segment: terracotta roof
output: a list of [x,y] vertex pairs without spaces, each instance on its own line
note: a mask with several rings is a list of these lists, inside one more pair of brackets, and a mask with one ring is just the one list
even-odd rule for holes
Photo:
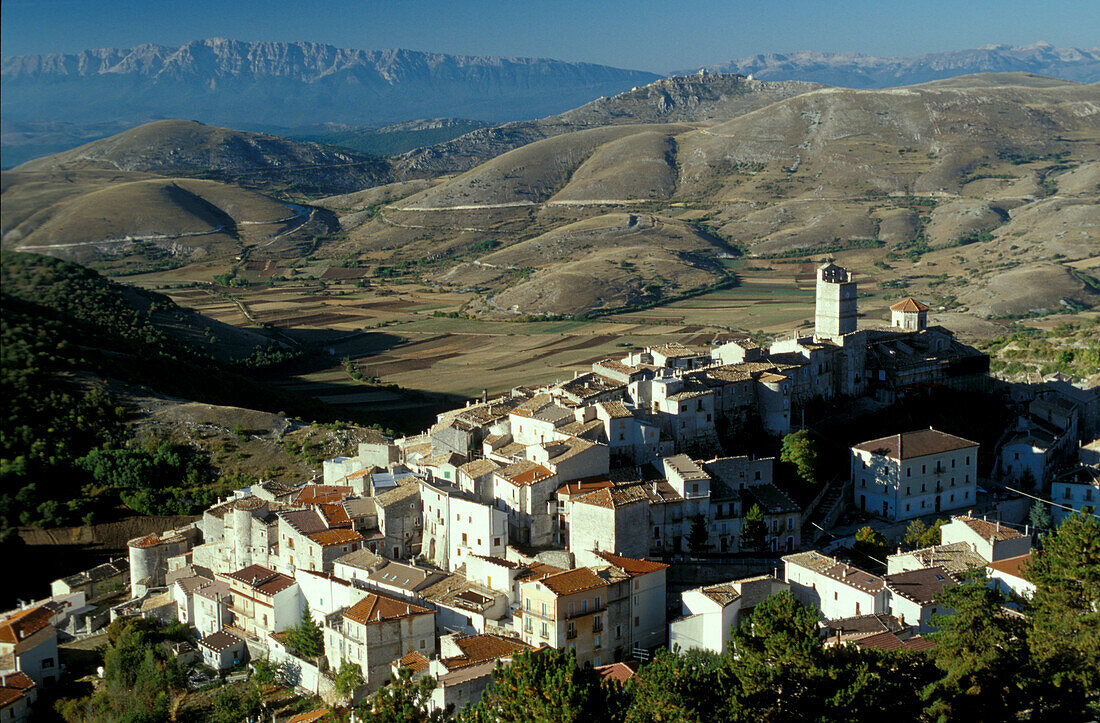
[[594,669],[601,674],[602,680],[611,680],[621,684],[632,678],[636,675],[637,663],[618,662],[607,665],[598,666]]
[[895,459],[907,459],[973,447],[979,447],[979,443],[929,428],[893,435],[862,443],[853,447],[853,449],[869,452],[875,455],[884,456]]
[[596,554],[610,564],[621,569],[632,577],[639,576],[663,570],[669,568],[668,564],[641,559],[637,559],[618,555],[607,552],[596,551]]
[[376,593],[368,593],[364,598],[344,611],[343,616],[359,623],[366,625],[395,620],[415,615],[432,613],[429,609],[394,598]]
[[228,578],[241,582],[266,595],[273,595],[296,584],[293,578],[260,565],[251,565],[235,572],[226,574]]
[[1000,524],[966,516],[961,516],[952,518],[952,522],[961,522],[986,540],[992,538],[997,541],[1005,541],[1024,537],[1023,534],[1005,524]]
[[594,573],[591,569],[584,567],[553,574],[543,578],[540,582],[556,595],[568,595],[587,590],[606,586],[607,582]]
[[611,487],[603,488],[582,495],[573,499],[573,502],[591,505],[609,509],[615,509],[637,503],[648,502],[649,496],[643,486],[638,485],[623,487]]
[[544,466],[539,464],[535,464],[531,466],[524,465],[522,470],[513,473],[506,478],[515,485],[529,486],[545,480],[553,476],[552,472]]
[[926,311],[931,308],[927,305],[918,301],[911,297],[907,297],[907,298],[890,306],[891,311],[910,312],[917,312]]
[[478,459],[467,463],[459,467],[459,471],[463,472],[473,478],[476,478],[493,472],[502,466],[498,463],[489,459]]
[[456,638],[454,642],[463,653],[459,656],[454,656],[442,659],[441,663],[449,670],[456,670],[513,655],[520,651],[534,649],[529,645],[516,638],[512,638],[491,634],[482,634]]
[[308,538],[322,547],[328,547],[337,545],[362,541],[364,538],[360,533],[352,530],[344,529],[334,529],[330,530],[326,530],[308,535]]
[[34,680],[20,670],[3,675],[0,679],[0,708],[8,706],[16,702],[28,692],[36,687]]
[[944,588],[955,587],[958,583],[950,573],[944,569],[939,567],[925,568],[887,575],[885,581],[888,588],[893,592],[907,599],[922,605],[931,604]]
[[16,644],[25,640],[36,633],[50,626],[50,611],[42,606],[17,611],[0,624],[0,643]]
[[1031,559],[1031,552],[1027,554],[1003,559],[988,563],[987,567],[1011,576],[1030,581],[1027,573],[1027,569]]
[[524,565],[525,569],[517,575],[517,581],[536,580],[540,580],[548,576],[563,572],[563,569],[546,563],[535,561]]
[[129,541],[127,546],[138,548],[149,548],[157,546],[161,542],[159,537],[155,534],[151,533],[146,536]]
[[614,486],[614,482],[609,479],[598,479],[594,480],[581,480],[568,483],[560,487],[556,490],[556,494],[561,495],[586,494],[593,491]]
[[207,648],[216,652],[221,652],[243,642],[243,639],[236,636],[223,629],[223,630],[208,635],[199,640],[199,645]]
[[307,484],[300,490],[294,500],[299,504],[310,505],[324,503],[336,503],[353,493],[353,488],[349,486],[323,485],[317,485]]
[[336,503],[323,503],[318,506],[318,510],[325,520],[329,527],[337,527],[351,523],[347,510],[340,504]]
[[414,651],[401,658],[398,662],[398,667],[405,667],[410,668],[417,673],[428,669],[430,663],[429,659],[418,651]]

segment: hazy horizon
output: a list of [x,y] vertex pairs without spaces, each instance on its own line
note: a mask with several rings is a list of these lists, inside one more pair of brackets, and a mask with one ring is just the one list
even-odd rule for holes
[[127,47],[149,43],[172,46],[206,38],[223,37],[241,41],[316,42],[349,48],[377,50],[399,48],[449,54],[552,58],[572,62],[586,62],[661,73],[719,63],[756,54],[809,51],[898,56],[977,48],[996,44],[1024,46],[1044,41],[1059,47],[1096,47],[1100,42],[1090,30],[1100,26],[1100,3],[1087,7],[1070,2],[1051,2],[1036,15],[1034,4],[1017,1],[958,4],[938,1],[900,5],[859,0],[825,6],[805,0],[770,4],[708,0],[671,5],[652,1],[588,3],[569,1],[551,3],[443,2],[432,4],[353,2],[340,0],[312,8],[296,3],[247,1],[226,4],[200,0],[188,3],[68,0],[8,0],[0,6],[2,56],[50,53],[72,53],[94,48]]

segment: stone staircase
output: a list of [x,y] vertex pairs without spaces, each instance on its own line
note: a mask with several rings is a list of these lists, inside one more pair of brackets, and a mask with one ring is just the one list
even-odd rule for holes
[[802,530],[802,547],[812,546],[820,537],[836,520],[844,506],[845,499],[849,489],[849,480],[838,478],[830,481],[808,517],[804,522]]

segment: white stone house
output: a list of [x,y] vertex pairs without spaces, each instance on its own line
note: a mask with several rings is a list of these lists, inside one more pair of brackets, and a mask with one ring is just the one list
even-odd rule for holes
[[568,503],[568,549],[574,554],[577,565],[584,566],[603,564],[599,552],[608,552],[640,559],[649,553],[650,545],[649,498],[641,484],[622,487],[607,487],[577,496],[571,496]]
[[868,441],[852,447],[851,467],[854,501],[858,509],[894,521],[901,521],[939,512],[974,505],[977,493],[977,443],[929,428]]
[[1094,467],[1080,467],[1053,480],[1051,487],[1051,500],[1057,505],[1051,507],[1052,520],[1058,525],[1067,517],[1076,512],[1090,512],[1095,515],[1100,503],[1100,471]]
[[51,612],[44,604],[10,613],[0,623],[0,674],[19,671],[29,676],[37,686],[50,686],[60,680],[60,668],[57,643],[57,632],[51,622]]
[[391,664],[409,653],[418,652],[427,657],[434,655],[436,648],[434,613],[427,608],[379,593],[369,593],[355,604],[328,617],[324,631],[325,649],[330,668],[337,670],[344,661],[359,664],[368,690],[375,690],[389,678]]
[[816,551],[809,551],[784,556],[786,582],[790,585],[790,592],[803,604],[818,608],[825,619],[843,618],[885,611],[888,594],[885,582],[882,578]]
[[713,585],[707,585],[681,593],[682,616],[669,624],[669,646],[673,651],[684,652],[695,649],[707,650],[719,654],[726,653],[732,630],[738,627],[757,604],[767,597],[790,589],[790,585],[769,575],[764,575]]
[[931,567],[890,574],[884,578],[888,592],[886,612],[896,617],[904,624],[911,625],[917,633],[925,633],[937,630],[932,621],[932,616],[950,613],[936,601],[942,591],[957,585],[956,579],[946,570],[940,567]]
[[1008,594],[1015,595],[1029,600],[1036,591],[1036,585],[1031,581],[1028,569],[1031,559],[1031,552],[1023,555],[1005,558],[989,563],[986,567],[990,585]]
[[1031,536],[1018,531],[999,521],[991,521],[964,516],[957,516],[941,528],[941,543],[946,544],[961,542],[966,544],[987,562],[991,562],[1028,553],[1031,548]]

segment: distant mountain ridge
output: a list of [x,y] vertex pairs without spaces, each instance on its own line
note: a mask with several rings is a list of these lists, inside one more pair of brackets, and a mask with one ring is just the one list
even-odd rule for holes
[[41,119],[87,123],[128,119],[137,122],[156,118],[183,117],[246,128],[264,124],[293,125],[340,122],[362,125],[403,121],[419,117],[457,116],[497,122],[548,115],[570,109],[599,96],[617,93],[659,78],[658,74],[591,64],[532,58],[460,56],[399,49],[371,51],[339,48],[319,43],[247,42],[215,38],[172,47],[148,44],[125,49],[99,49],[67,54],[4,57],[0,71],[3,114],[12,120]]
[[857,53],[828,53],[808,51],[760,54],[704,67],[710,71],[750,75],[759,80],[800,80],[852,88],[881,88],[922,83],[976,73],[1026,72],[1081,82],[1100,82],[1100,47],[1085,49],[1055,47],[1047,43],[1040,42],[1029,46],[989,45],[975,49],[930,53],[907,57],[879,57]]

